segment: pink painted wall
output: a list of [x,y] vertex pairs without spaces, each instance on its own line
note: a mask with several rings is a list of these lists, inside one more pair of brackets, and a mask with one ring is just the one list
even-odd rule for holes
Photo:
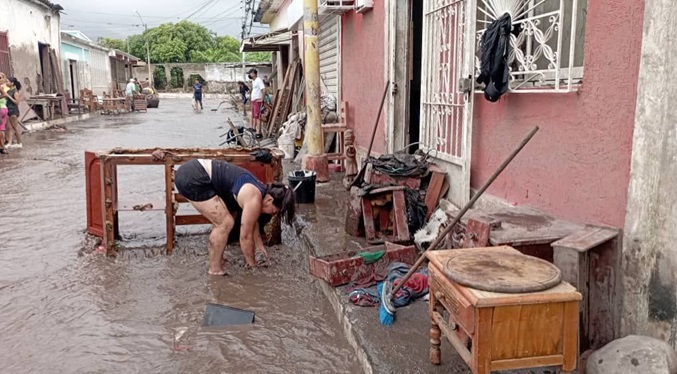
[[[362,14],[347,12],[342,19],[342,44],[341,81],[342,101],[348,102],[349,110],[347,122],[349,127],[354,130],[357,146],[364,150],[368,148],[382,95],[385,82],[385,48],[385,13],[384,0],[375,0],[373,10]],[[373,148],[373,152],[382,153],[386,151],[384,115],[382,115]]]
[[533,126],[538,125],[541,129],[531,142],[495,182],[488,193],[516,204],[528,205],[569,220],[623,227],[626,209],[642,35],[644,0],[588,0],[587,28],[585,44],[584,83],[577,93],[565,94],[509,94],[498,103],[489,103],[480,95],[476,95],[473,128],[471,186],[480,187]]

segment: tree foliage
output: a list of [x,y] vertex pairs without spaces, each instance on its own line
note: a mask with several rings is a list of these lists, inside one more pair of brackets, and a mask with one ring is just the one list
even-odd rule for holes
[[[182,21],[178,23],[168,23],[149,29],[142,34],[129,36],[130,53],[135,56],[145,61],[147,58],[146,41],[149,41],[151,63],[181,63],[185,62],[206,63],[241,62],[243,57],[240,51],[240,41],[232,36],[223,36],[219,37],[203,26],[187,21]],[[244,58],[248,62],[272,62],[272,53],[262,52],[246,53]],[[122,43],[123,48],[113,47],[125,51],[126,47],[125,41],[103,37],[99,42],[116,43]]]
[[118,39],[112,38],[99,38],[98,40],[98,44],[106,48],[113,49],[117,49],[122,51],[126,51],[127,45],[125,40]]

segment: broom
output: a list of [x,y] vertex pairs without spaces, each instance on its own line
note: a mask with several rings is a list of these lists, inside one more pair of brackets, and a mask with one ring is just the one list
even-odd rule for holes
[[533,137],[539,129],[536,125],[531,131],[522,141],[519,145],[499,167],[489,179],[472,198],[461,210],[450,224],[446,226],[444,230],[439,233],[437,237],[427,249],[418,248],[422,253],[420,257],[407,273],[401,280],[396,287],[392,288],[393,284],[387,281],[378,286],[379,294],[381,297],[381,302],[379,314],[379,318],[382,325],[390,325],[394,324],[395,308],[391,301],[397,293],[420,267],[426,258],[425,253],[428,250],[436,250],[443,240],[468,211],[498,177]]

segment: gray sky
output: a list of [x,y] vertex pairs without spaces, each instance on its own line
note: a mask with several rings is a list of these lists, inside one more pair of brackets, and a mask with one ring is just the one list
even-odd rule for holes
[[[189,21],[201,24],[219,35],[230,35],[240,38],[242,23],[243,12],[241,0],[156,0],[149,1],[137,0],[114,0],[110,1],[84,0],[51,0],[64,8],[61,20],[61,26],[63,30],[80,30],[94,40],[100,37],[110,37],[123,39],[129,35],[141,33],[143,29],[141,21],[133,10],[139,10],[149,28],[168,22],[178,22],[188,17]],[[251,31],[251,35],[265,33],[267,29],[259,28],[255,24]]]

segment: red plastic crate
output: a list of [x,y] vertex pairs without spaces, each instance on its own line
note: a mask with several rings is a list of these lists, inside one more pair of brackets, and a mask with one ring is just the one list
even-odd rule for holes
[[[377,266],[382,267],[386,267],[391,263],[396,262],[400,262],[413,265],[417,259],[415,246],[404,246],[386,242],[384,245],[375,246],[361,249],[358,251],[349,251],[327,256],[318,257],[310,256],[310,273],[314,276],[323,280],[335,287],[347,284],[354,280],[354,276],[359,273],[369,273]],[[376,252],[384,250],[385,248],[386,252],[380,260],[371,264],[365,264],[362,257],[356,256],[359,252]]]

